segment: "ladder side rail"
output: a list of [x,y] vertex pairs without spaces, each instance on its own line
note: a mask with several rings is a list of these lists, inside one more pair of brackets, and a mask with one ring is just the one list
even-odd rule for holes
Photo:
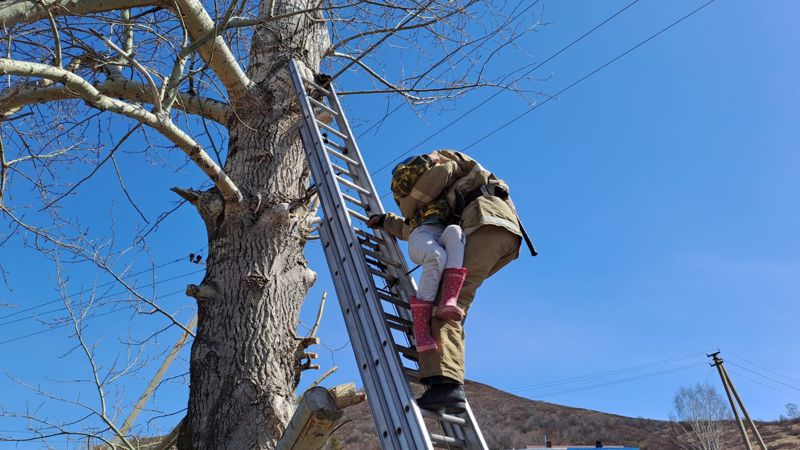
[[[384,320],[382,306],[377,294],[374,277],[366,275],[361,286],[366,299],[362,304],[365,314],[371,317],[372,326],[369,328],[375,332],[375,338],[383,350],[383,358],[377,358],[373,362],[377,365],[383,366],[388,372],[386,376],[387,387],[392,386],[391,392],[396,394],[398,410],[402,412],[409,423],[407,428],[417,442],[418,448],[431,448],[432,444],[421,415],[413,399],[411,391],[404,374],[402,365],[394,345],[394,337],[387,328]],[[337,208],[346,219],[342,225],[350,230],[345,239],[354,261],[360,262],[361,268],[358,274],[367,274],[367,265],[348,214],[341,208]],[[332,170],[329,164],[326,173],[330,174]],[[330,164],[328,155],[324,154],[326,161]],[[339,186],[333,183],[338,191]]]
[[[366,300],[355,304],[355,311],[362,315],[362,330],[368,335],[366,340],[372,350],[372,357],[378,373],[388,371],[382,376],[387,397],[391,398],[394,408],[388,401],[386,406],[393,417],[399,412],[403,413],[405,422],[398,417],[395,423],[398,427],[398,435],[405,428],[407,432],[405,437],[414,440],[414,448],[431,448],[431,443],[421,418],[407,412],[412,409],[407,406],[411,396],[409,387],[397,366],[399,360],[394,348],[388,349],[388,342],[393,342],[392,337],[388,332],[381,316],[379,321],[375,320],[373,304],[378,302],[372,277],[367,276],[366,264],[357,244],[350,218],[342,206],[343,201],[339,186],[333,181],[332,170],[328,156],[323,150],[319,138],[321,134],[314,117],[306,95],[301,95],[301,104],[308,128],[314,129],[315,135],[309,136],[310,132],[304,134],[315,144],[316,154],[308,150],[310,146],[306,146],[306,152],[322,198],[323,207],[333,233],[332,240],[340,250],[342,263],[353,263],[355,267],[353,281],[359,280],[352,288],[355,294],[354,286],[359,284],[366,296]],[[302,78],[296,75],[293,79],[299,94],[305,94]],[[293,63],[294,74],[299,75]],[[325,165],[321,160],[323,156],[325,160]],[[390,385],[394,385],[394,390],[390,389]],[[407,394],[403,398],[400,393]],[[349,252],[350,258],[345,257]]]
[[467,447],[473,449],[488,449],[488,447],[482,433],[471,407],[468,400],[467,402],[467,410],[460,414],[455,414],[455,416],[466,420],[466,422],[473,426],[469,427],[460,426],[448,423],[443,423],[446,432],[448,436],[454,436],[450,433],[455,429],[461,433],[456,433],[455,435],[461,434],[459,437],[467,442]]
[[[323,224],[331,234],[328,241],[335,249],[336,258],[335,265],[330,265],[330,269],[337,268],[341,274],[345,274],[346,286],[342,286],[344,292],[337,291],[337,295],[345,295],[351,303],[349,310],[358,318],[357,333],[364,335],[363,342],[368,350],[363,353],[364,358],[358,362],[360,370],[369,371],[371,377],[376,378],[372,392],[368,392],[369,396],[376,397],[371,404],[377,404],[382,411],[390,416],[384,418],[385,422],[381,424],[375,423],[379,430],[383,428],[379,435],[383,441],[387,438],[402,439],[407,436],[396,437],[394,431],[397,426],[408,429],[407,435],[414,438],[413,427],[405,421],[405,417],[399,415],[401,400],[398,394],[390,389],[385,381],[392,373],[385,373],[386,364],[380,364],[383,352],[377,344],[380,340],[375,331],[375,327],[368,314],[363,310],[365,301],[359,287],[364,281],[359,273],[359,268],[353,257],[352,252],[347,249],[349,243],[343,228],[349,226],[349,219],[342,210],[341,198],[337,199],[334,192],[338,193],[338,188],[331,180],[320,161],[317,154],[306,152],[311,170],[318,188],[325,216]],[[305,127],[302,134],[319,150],[318,141]],[[377,358],[379,362],[377,366],[372,363]],[[381,403],[385,404],[386,408],[381,408]],[[401,443],[399,449],[406,445]]]
[[[371,365],[364,363],[371,360],[367,350],[366,336],[362,329],[358,314],[354,314],[355,306],[351,293],[348,288],[348,282],[344,273],[332,270],[333,279],[351,344],[354,350],[356,361],[365,389],[368,393],[367,399],[371,409],[374,423],[382,448],[401,448],[405,442],[401,443],[395,433],[389,433],[394,427],[391,417],[386,416],[383,405],[388,403],[382,390],[380,378],[374,373]],[[330,223],[324,222],[320,227],[320,240],[325,247],[324,252],[328,261],[329,267],[339,267],[338,263],[340,259],[338,251],[331,241]]]
[[[362,335],[368,346],[373,349],[374,367],[371,360],[359,362],[366,375],[365,380],[377,381],[381,385],[379,377],[388,378],[396,383],[402,379],[402,385],[388,393],[392,400],[385,398],[376,401],[379,412],[385,408],[396,417],[397,409],[392,408],[391,402],[407,413],[408,424],[404,427],[400,421],[396,421],[398,428],[396,434],[400,435],[403,428],[407,428],[414,435],[422,434],[424,448],[431,448],[431,439],[421,418],[420,411],[415,402],[407,403],[411,396],[410,389],[405,380],[404,369],[394,346],[388,354],[374,351],[376,339],[386,348],[388,342],[394,343],[394,336],[387,328],[384,318],[384,313],[375,284],[376,277],[369,275],[366,256],[355,233],[351,218],[367,219],[356,211],[350,211],[345,202],[338,181],[359,193],[363,204],[355,204],[370,214],[377,203],[378,211],[383,211],[370,177],[364,167],[363,162],[337,98],[331,86],[329,92],[321,91],[327,96],[329,102],[339,114],[335,115],[340,131],[332,134],[340,137],[348,148],[347,157],[343,159],[350,169],[344,174],[353,180],[352,184],[343,179],[333,176],[334,169],[343,169],[332,164],[330,157],[322,143],[322,134],[312,110],[303,80],[300,76],[294,61],[292,61],[293,81],[300,97],[304,112],[307,128],[316,131],[316,139],[305,138],[315,143],[316,154],[310,154],[310,147],[305,145],[306,153],[310,160],[315,160],[316,180],[326,180],[327,188],[320,189],[328,201],[323,201],[323,209],[329,209],[333,204],[333,215],[326,211],[329,220],[320,228],[327,234],[334,233],[344,240],[332,239],[336,245],[326,250],[326,256],[336,262],[330,268],[338,267],[346,273],[356,269],[349,277],[339,277],[339,290],[345,291],[347,300],[352,308],[359,312],[357,319],[361,322],[356,325],[356,333]],[[468,405],[468,410],[464,415],[466,421],[473,427],[455,428],[450,424],[440,420],[449,439],[454,439],[460,445],[465,445],[469,448],[487,448]],[[398,298],[402,300],[404,295],[397,291],[414,292],[413,279],[405,274],[390,274],[398,269],[391,264],[380,267],[380,271],[395,276],[400,285],[410,283],[412,288],[397,289],[397,284],[388,290],[399,293]],[[383,240],[388,245],[378,245],[381,249],[391,251],[393,246],[397,257],[383,258],[389,261],[398,261],[401,268],[407,265],[405,259],[399,251],[396,241],[382,232]],[[395,433],[386,433],[385,428],[383,433],[379,433],[379,438],[386,438]],[[406,390],[406,398],[397,398],[391,394],[398,394]],[[349,159],[355,156],[357,164],[350,164]],[[375,311],[376,306],[380,313],[377,322]],[[366,306],[367,310],[363,315],[360,306]],[[380,368],[374,374],[367,369]],[[347,242],[347,248],[341,248],[342,242]],[[356,289],[357,285],[363,288],[363,293]],[[377,392],[386,393],[379,389],[372,387]],[[403,315],[399,312],[404,308],[398,308],[398,316]],[[412,448],[405,445],[398,448]],[[465,434],[471,438],[464,440]],[[362,303],[358,304],[358,299],[362,299]],[[382,440],[383,445],[390,444]],[[330,235],[326,241],[331,242]],[[351,258],[345,257],[348,252]],[[378,253],[386,254],[385,250]],[[363,357],[368,356],[362,351]],[[334,198],[333,193],[339,194]],[[420,448],[417,444],[413,448]],[[407,310],[401,312],[411,313]],[[331,127],[325,127],[332,131]]]
[[[375,192],[375,186],[373,185],[369,176],[363,168],[363,160],[357,147],[353,147],[352,131],[348,126],[339,102],[332,87],[328,86],[328,100],[333,108],[337,113],[336,117],[337,123],[343,130],[348,137],[344,141],[349,150],[348,157],[352,158],[359,163],[355,167],[348,163],[350,169],[357,169],[361,176],[353,181],[357,183],[361,182],[361,186],[373,195],[362,195],[363,202],[369,204],[376,205],[379,211],[383,209]],[[392,368],[395,376],[404,381],[398,384],[398,390],[408,390],[409,396],[411,395],[410,389],[404,379],[405,378],[399,358],[393,347],[390,354],[397,360],[396,367]],[[374,308],[370,308],[376,320],[375,321],[383,331],[389,341],[394,342],[393,334],[386,328],[383,316],[383,311],[381,306],[379,314],[375,314]],[[330,163],[330,155],[324,151],[320,154],[323,155],[328,165],[327,173],[332,173],[333,169]],[[374,279],[370,278],[371,282],[365,284],[366,288],[375,291]],[[366,272],[366,266],[360,245],[358,258],[364,263],[365,274]],[[401,266],[405,266],[405,258],[400,257],[392,259],[398,262]],[[410,311],[401,309],[397,312],[410,318]],[[351,222],[347,221],[351,231],[352,239],[358,243],[357,237],[353,235],[352,231],[353,227]],[[384,236],[384,242],[397,244],[394,238],[387,239]],[[397,278],[402,281],[402,277],[406,276],[404,271],[402,274],[398,274]],[[380,305],[380,301],[378,300],[370,305]],[[372,298],[377,298],[377,292],[373,292]],[[310,104],[302,105],[310,110]],[[368,181],[364,187],[364,180]],[[314,123],[315,128],[317,123]],[[421,417],[416,419],[421,420]],[[313,117],[310,113],[309,116]]]
[[[357,144],[353,139],[345,139],[345,143],[348,149],[348,157],[354,160],[359,164],[347,163],[349,172],[358,179],[353,179],[374,194],[370,197],[360,193],[361,201],[370,207],[365,211],[369,214],[383,214],[384,210],[380,199],[376,194],[376,189],[368,172]],[[396,293],[402,299],[408,302],[408,297],[417,291],[413,278],[407,273],[409,272],[406,260],[402,254],[395,238],[383,230],[379,230],[386,245],[381,245],[381,253],[387,253],[390,259],[400,262],[401,268],[398,270],[387,266],[387,270],[399,280],[399,290],[397,284],[388,290]],[[445,432],[449,436],[461,439],[468,443],[469,448],[488,448],[482,435],[469,405],[467,405],[467,411],[463,414],[464,418],[471,426],[465,427],[444,422],[440,422]],[[347,120],[333,86],[329,86],[328,100],[333,108],[338,112],[335,119],[340,129],[344,130],[346,135],[353,136]],[[400,317],[411,319],[410,309],[400,308],[394,308]],[[412,407],[416,414],[422,414],[414,401]],[[407,339],[411,343],[411,336],[407,335]]]
[[[347,120],[335,89],[330,85],[328,99],[332,107],[339,113],[335,117],[337,124],[351,139],[346,140],[346,145],[348,149],[348,155],[359,163],[355,166],[348,164],[350,171],[356,175],[360,181],[373,195],[368,197],[362,195],[362,201],[369,206],[368,214],[384,214],[385,210],[370,175],[367,171],[358,145],[352,137],[353,133]],[[401,299],[408,303],[408,297],[416,293],[416,285],[412,277],[408,275],[409,270],[407,262],[397,243],[396,239],[384,230],[379,230],[380,234],[386,243],[385,250],[389,258],[400,263],[401,269],[390,269],[399,281],[400,287],[396,292]],[[401,317],[408,319],[412,318],[410,310],[398,311]]]

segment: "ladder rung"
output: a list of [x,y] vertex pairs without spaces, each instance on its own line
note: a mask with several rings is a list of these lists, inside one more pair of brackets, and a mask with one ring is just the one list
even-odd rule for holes
[[[404,326],[410,329],[413,327],[413,321],[409,320],[403,318],[389,313],[384,313],[384,318],[387,320],[387,326],[390,321],[399,326]],[[394,327],[392,328],[399,329]]]
[[386,301],[400,307],[408,309],[410,307],[409,304],[403,301],[399,298],[395,296],[391,296],[378,292],[378,297],[382,300]]
[[466,442],[462,440],[446,436],[439,435],[431,432],[430,437],[435,446],[439,445],[437,446],[444,448],[451,448],[454,446],[462,448],[466,448]]
[[405,367],[404,366],[403,371],[408,379],[409,378],[416,382],[417,381],[419,380],[419,371]]
[[317,83],[304,77],[303,76],[303,81],[307,83],[326,96],[330,95],[330,91],[317,84]]
[[352,216],[357,218],[366,224],[369,220],[369,218],[351,209],[347,208],[348,213]]
[[309,101],[316,106],[325,110],[335,116],[338,116],[339,114],[328,106],[323,103],[318,101],[312,97],[308,97]]
[[345,146],[343,146],[335,142],[326,139],[325,144],[331,147],[335,150],[337,150],[344,153],[349,153],[349,149]]
[[414,349],[397,344],[394,344],[395,349],[406,357],[412,360],[417,361],[418,359],[418,352]]
[[351,177],[351,178],[355,178],[354,177],[350,172],[349,170],[334,163],[331,163],[331,165],[334,170],[338,172],[337,175],[341,174],[345,174]]
[[386,321],[385,323],[387,327],[391,328],[398,331],[408,334],[412,334],[413,332],[413,328],[409,325],[403,325],[395,323],[390,321]]
[[372,257],[385,265],[390,265],[394,267],[401,267],[400,264],[387,258],[381,254],[376,252],[365,249],[361,249],[364,254]]
[[365,255],[365,261],[369,264],[383,272],[385,272],[388,267],[387,265],[379,261],[372,259],[371,259]]
[[342,194],[343,198],[347,201],[366,210],[368,209],[368,205],[366,205],[359,200],[353,197],[346,194]]
[[351,139],[347,135],[342,133],[334,128],[320,121],[317,121],[317,124],[328,131],[335,135],[341,139],[347,141],[345,140]]
[[372,193],[366,189],[363,188],[337,175],[335,177],[337,181],[366,195],[371,195]]
[[466,425],[466,420],[460,417],[448,414],[435,412],[430,410],[420,409],[423,417],[433,418],[440,421],[460,426]]
[[377,276],[393,283],[396,279],[397,278],[387,273],[376,270],[372,268],[368,268],[368,270],[372,275]]
[[352,165],[357,166],[359,165],[358,162],[350,158],[342,153],[332,146],[330,142],[324,144],[327,151],[334,156]]
[[385,244],[384,240],[381,238],[375,235],[371,234],[359,229],[355,228],[354,231],[357,234],[367,239],[377,243],[380,244]]
[[367,249],[369,249],[373,251],[380,251],[380,247],[378,244],[370,242],[369,240],[361,238],[358,238],[359,243]]

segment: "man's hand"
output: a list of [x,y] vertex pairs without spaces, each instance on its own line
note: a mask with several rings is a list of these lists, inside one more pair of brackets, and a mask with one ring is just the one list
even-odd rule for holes
[[370,229],[376,229],[383,228],[384,223],[386,215],[382,214],[380,215],[374,215],[370,216],[366,224]]

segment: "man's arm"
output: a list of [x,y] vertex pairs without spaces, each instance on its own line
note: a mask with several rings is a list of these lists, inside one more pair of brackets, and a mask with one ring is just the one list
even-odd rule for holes
[[411,230],[405,219],[392,213],[387,213],[382,215],[374,215],[370,217],[367,226],[373,229],[383,229],[385,230],[395,237],[402,240],[407,240]]

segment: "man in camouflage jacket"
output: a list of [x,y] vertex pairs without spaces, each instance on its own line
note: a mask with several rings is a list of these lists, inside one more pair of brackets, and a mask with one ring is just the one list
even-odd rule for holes
[[[399,239],[407,239],[410,229],[410,220],[421,206],[431,204],[434,200],[443,199],[454,212],[467,237],[464,259],[467,275],[458,299],[458,304],[465,312],[469,309],[478,288],[484,280],[518,257],[523,232],[506,184],[469,157],[456,151],[440,150],[427,155],[433,163],[415,179],[412,190],[406,195],[394,195],[400,210],[408,219],[389,213],[382,218],[382,227]],[[447,321],[434,317],[431,322],[432,335],[437,339],[441,351],[419,352],[420,381],[431,386],[418,401],[420,408],[458,412],[463,409],[465,398],[463,387],[464,380],[465,338],[462,322]]]

